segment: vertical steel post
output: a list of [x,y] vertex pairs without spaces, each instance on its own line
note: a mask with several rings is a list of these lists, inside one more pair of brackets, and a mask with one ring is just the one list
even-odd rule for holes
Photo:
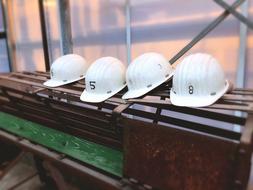
[[40,22],[41,30],[42,40],[44,56],[45,66],[46,71],[49,71],[50,69],[50,64],[49,53],[48,46],[47,31],[45,17],[45,11],[43,1],[45,0],[39,0],[38,2],[39,8]]
[[8,57],[9,64],[9,68],[10,72],[13,71],[13,65],[15,65],[16,61],[15,56],[15,52],[14,50],[15,46],[13,38],[13,34],[12,25],[13,24],[12,19],[12,15],[10,18],[9,15],[12,12],[9,10],[12,6],[12,0],[6,1],[8,0],[1,0],[1,4],[3,17],[3,23],[6,36],[6,45]]
[[[240,25],[240,42],[238,52],[238,60],[236,78],[236,86],[240,88],[246,87],[245,86],[245,72],[247,52],[247,29],[249,28],[245,24],[241,22]],[[248,15],[248,0],[246,0],[242,5],[241,7],[242,13],[247,19]],[[238,125],[234,125],[234,131],[241,131],[241,127]],[[243,116],[242,112],[236,111],[235,114],[237,116]]]
[[[238,53],[239,54],[238,57],[237,74],[236,82],[236,86],[242,88],[245,86],[245,68],[246,64],[247,48],[247,31],[248,27],[244,23],[240,23],[240,43]],[[246,0],[242,5],[241,10],[242,8],[242,14],[246,17],[248,17],[248,0]]]
[[62,55],[73,53],[73,44],[71,30],[71,24],[70,11],[70,7],[69,0],[58,0],[58,10],[60,22],[59,21],[60,35],[60,41],[61,51]]
[[125,18],[126,26],[126,42],[127,64],[130,64],[131,60],[131,22],[130,7],[130,0],[126,0],[125,8],[126,20]]
[[[175,55],[168,61],[172,64],[178,60],[180,58],[187,52],[197,43],[202,39],[215,28],[226,18],[230,15],[230,12],[227,10],[226,10],[214,20],[208,25],[196,36],[184,47]],[[231,8],[235,9],[241,5],[245,0],[237,0],[232,4]]]

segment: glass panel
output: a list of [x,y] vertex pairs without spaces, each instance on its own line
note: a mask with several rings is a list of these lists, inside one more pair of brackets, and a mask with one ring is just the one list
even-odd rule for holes
[[[131,0],[132,52],[132,58],[148,51],[154,51],[162,53],[169,59],[194,37],[197,33],[224,10],[212,1],[208,2],[197,0],[190,2],[179,0],[175,1],[157,0]],[[86,0],[70,0],[71,8],[72,31],[74,44],[74,52],[83,55],[90,62],[100,57],[109,55],[117,57],[126,63],[125,26],[125,0],[116,1],[96,0],[92,1]],[[13,11],[16,46],[16,51],[17,63],[13,68],[17,70],[45,70],[41,39],[38,6],[37,1],[19,0],[13,0]],[[189,53],[201,51],[209,53],[215,56],[223,66],[229,79],[235,81],[239,42],[239,23],[233,16],[229,16],[225,21],[192,49]],[[51,55],[51,61],[57,58],[60,54],[59,36],[57,6],[56,0],[47,0],[44,2],[47,16],[46,18],[49,36],[49,48]],[[249,63],[253,61],[253,31],[249,30],[247,58],[248,62],[246,72],[246,87],[252,86],[253,80],[253,70]],[[251,20],[253,20],[253,4],[251,0],[249,11]],[[0,31],[3,26],[2,17],[2,10],[0,5]],[[5,43],[1,42],[1,48],[6,50]],[[1,53],[1,61],[3,56]],[[233,3],[229,0],[228,3]]]
[[8,58],[6,45],[6,41],[3,39],[1,40],[0,41],[0,73],[7,72],[11,71],[9,69],[9,63]]
[[44,71],[45,68],[42,45],[40,25],[38,6],[38,1],[22,0],[13,0],[12,15],[14,19],[14,23],[15,37],[14,35],[16,46],[16,65],[12,68],[17,71],[24,71],[22,70],[31,71],[37,70],[40,71]]
[[122,62],[126,63],[126,56],[125,33],[125,10],[124,6],[125,4],[125,0],[83,0],[70,0],[71,6],[71,19],[73,40],[74,48],[74,52],[79,54],[85,57],[89,62],[93,62],[94,60],[103,56],[113,56],[120,59]]
[[[101,0],[70,0],[72,33],[73,41],[73,51],[87,59],[87,61],[92,62],[96,59],[103,56],[114,56],[126,63],[125,29],[125,25],[124,0],[111,1]],[[46,19],[49,38],[49,49],[51,52],[51,62],[61,55],[60,51],[59,32],[59,23],[57,1],[55,0],[47,0],[44,2],[46,13]]]
[[[196,0],[192,1],[176,0],[171,1],[163,0],[131,0],[132,9],[131,13],[132,23],[131,21],[132,29],[132,59],[145,52],[152,51],[159,52],[166,56],[169,60],[208,24],[218,16],[223,10],[217,4],[212,1],[208,1]],[[202,40],[190,51],[186,54],[197,52],[205,52],[211,54],[219,60],[226,72],[227,77],[234,82],[236,75],[236,70],[239,42],[239,25],[237,20],[233,16],[229,16],[226,20],[206,37]],[[232,3],[232,1],[228,1],[228,3]],[[179,63],[181,59],[175,63]]]

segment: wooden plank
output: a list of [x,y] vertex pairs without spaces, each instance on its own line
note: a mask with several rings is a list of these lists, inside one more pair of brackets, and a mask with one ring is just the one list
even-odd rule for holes
[[6,113],[0,112],[0,128],[7,131],[30,140],[37,143],[52,149],[70,156],[83,162],[93,166],[117,176],[122,176],[122,164],[123,160],[121,152],[110,148],[69,135],[53,129],[48,128],[44,126],[16,117]]

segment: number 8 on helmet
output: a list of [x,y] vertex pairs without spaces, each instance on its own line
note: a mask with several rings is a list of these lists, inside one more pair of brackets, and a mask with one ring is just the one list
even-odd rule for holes
[[217,101],[221,97],[230,89],[230,83],[226,79],[222,68],[216,59],[210,55],[201,53],[197,53],[188,56],[177,66],[174,74],[172,88],[170,92],[170,98],[172,104],[177,106],[196,107],[202,107],[210,105]]

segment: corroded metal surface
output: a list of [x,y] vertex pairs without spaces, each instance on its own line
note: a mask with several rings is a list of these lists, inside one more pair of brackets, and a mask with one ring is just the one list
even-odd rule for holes
[[[250,147],[252,132],[249,127],[247,114],[253,113],[253,89],[235,89],[225,95],[213,105],[203,108],[176,107],[171,104],[169,92],[171,85],[169,81],[146,95],[150,97],[125,101],[120,98],[126,89],[104,102],[97,104],[92,104],[80,101],[79,97],[85,86],[83,81],[78,82],[52,89],[45,88],[42,83],[49,78],[49,74],[43,72],[25,73],[13,73],[0,77],[0,110],[36,122],[65,133],[100,144],[117,149],[124,149],[124,177],[129,178],[131,186],[139,186],[147,188],[174,189],[186,188],[197,189],[217,189],[232,188],[243,189],[248,179],[248,170],[250,163],[249,156],[252,151]],[[58,143],[52,145],[62,147],[53,150],[66,151],[65,145],[73,150],[69,154],[75,152],[75,143],[62,141],[60,137]],[[233,111],[240,111],[245,112],[240,116],[235,116]],[[94,164],[94,168],[100,171],[101,165]],[[92,162],[92,158],[85,155],[88,162]],[[41,141],[37,143],[46,146]],[[121,141],[124,135],[124,142]]]
[[127,177],[131,177],[148,184],[159,189],[191,189],[198,190],[205,189],[231,189],[234,170],[233,166],[236,152],[238,147],[238,143],[224,139],[207,136],[194,133],[190,133],[186,131],[145,123],[140,121],[134,122],[127,119],[124,121],[125,133],[124,150],[126,150],[125,154],[124,173]]
[[154,124],[149,124],[139,121],[134,121],[127,119],[123,119],[125,130],[124,148],[125,152],[124,173],[127,177],[131,177],[136,179],[142,183],[146,183],[159,189],[169,189],[173,190],[184,189],[189,189],[200,190],[205,189],[210,190],[217,189],[231,189],[233,184],[234,162],[239,142],[232,141],[227,139],[216,138],[198,133],[190,132],[182,130],[165,127]]

